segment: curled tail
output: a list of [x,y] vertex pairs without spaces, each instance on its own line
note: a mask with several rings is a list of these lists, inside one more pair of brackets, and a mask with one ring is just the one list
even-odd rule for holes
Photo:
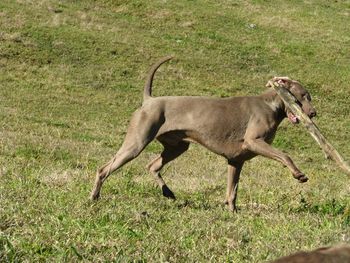
[[157,69],[164,63],[168,61],[174,57],[172,56],[169,56],[162,58],[160,61],[153,65],[150,71],[144,87],[144,91],[143,98],[144,101],[151,97],[152,89],[153,78]]

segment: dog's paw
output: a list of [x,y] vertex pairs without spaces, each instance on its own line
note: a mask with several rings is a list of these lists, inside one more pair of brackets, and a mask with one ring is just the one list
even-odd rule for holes
[[236,205],[230,204],[228,204],[228,210],[233,213],[235,214],[238,213],[238,209],[237,209]]
[[304,183],[308,181],[308,177],[304,175],[305,176],[303,176],[298,179],[300,183]]
[[176,198],[174,194],[167,186],[168,185],[163,185],[162,188],[162,192],[163,196],[169,198],[169,199],[173,199],[175,200]]
[[100,198],[100,194],[98,193],[96,194],[94,193],[90,195],[90,199],[91,201],[95,201],[99,199]]
[[226,207],[227,205],[227,209],[231,212],[234,213],[238,213],[238,210],[235,204],[232,203],[234,202],[228,202],[230,201],[226,200],[223,202]]
[[304,173],[300,173],[298,174],[295,176],[294,176],[300,183],[304,183],[308,181],[308,177],[303,174]]

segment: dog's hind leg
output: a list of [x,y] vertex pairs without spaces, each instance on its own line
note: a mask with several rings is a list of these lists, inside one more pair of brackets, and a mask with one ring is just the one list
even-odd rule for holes
[[94,200],[99,198],[101,189],[103,182],[107,179],[110,174],[138,156],[147,145],[154,139],[156,134],[159,129],[161,122],[157,121],[152,121],[144,116],[140,110],[139,114],[135,114],[133,118],[130,123],[125,139],[121,147],[115,156],[107,163],[99,169],[98,169],[93,189],[91,193],[91,199]]
[[148,164],[147,167],[149,170],[153,175],[157,183],[161,189],[162,191],[163,196],[167,197],[168,198],[175,199],[175,196],[165,183],[163,179],[160,174],[160,170],[164,167],[164,165],[173,160],[182,154],[187,150],[189,146],[189,142],[179,141],[179,142],[175,144],[170,144],[165,142],[160,141],[164,147],[164,149],[162,153]]
[[95,200],[99,198],[100,192],[103,182],[107,179],[110,174],[122,166],[136,157],[137,157],[144,147],[137,145],[131,145],[133,146],[126,147],[122,147],[114,157],[107,163],[99,169],[98,170],[96,175],[95,184],[91,194],[91,200]]

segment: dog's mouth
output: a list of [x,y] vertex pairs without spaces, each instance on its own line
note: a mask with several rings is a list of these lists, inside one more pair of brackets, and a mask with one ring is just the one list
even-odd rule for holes
[[299,122],[299,118],[291,112],[289,110],[287,113],[287,116],[290,122],[294,124],[298,124]]

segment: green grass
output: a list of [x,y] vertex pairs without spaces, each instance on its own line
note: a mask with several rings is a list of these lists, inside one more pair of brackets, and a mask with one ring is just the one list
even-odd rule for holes
[[70,262],[74,261],[109,262],[264,262],[295,251],[342,243],[350,243],[350,215],[349,180],[332,162],[327,160],[304,128],[283,122],[273,145],[290,153],[298,166],[311,178],[307,184],[300,184],[278,163],[259,157],[246,164],[242,173],[238,203],[240,210],[238,214],[231,214],[222,203],[225,190],[226,163],[223,159],[194,144],[186,154],[164,168],[164,178],[177,197],[176,202],[165,199],[144,167],[162,148],[156,143],[149,145],[136,161],[132,162],[110,177],[103,187],[100,201],[91,203],[88,199],[96,169],[111,158],[121,144],[132,112],[141,104],[143,83],[150,66],[161,57],[171,54],[177,59],[161,67],[157,74],[154,86],[154,95],[201,95],[221,97],[260,94],[270,76],[287,75],[302,82],[311,92],[318,115],[316,122],[325,135],[348,160],[350,155],[349,80],[350,35],[347,22],[350,14],[350,1],[185,1],[51,1],[2,0],[0,4],[0,262]]

